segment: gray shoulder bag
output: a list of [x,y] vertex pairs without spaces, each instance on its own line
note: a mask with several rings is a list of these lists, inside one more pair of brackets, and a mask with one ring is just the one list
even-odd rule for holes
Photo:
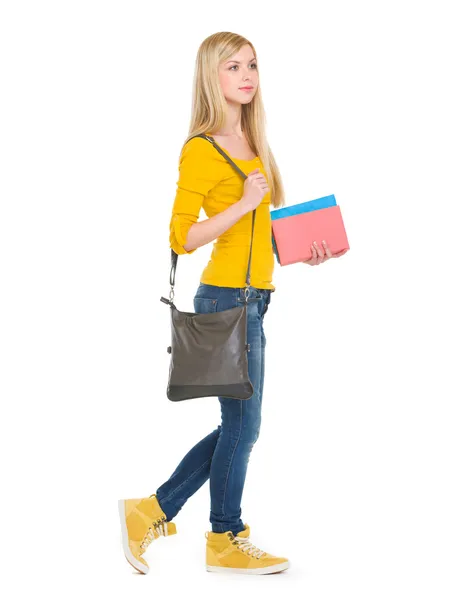
[[[256,208],[253,212],[250,250],[246,278],[245,300],[244,305],[213,313],[200,313],[179,311],[174,304],[174,294],[175,274],[178,257],[177,253],[171,248],[170,298],[161,297],[161,301],[169,305],[171,310],[171,344],[167,350],[171,355],[167,391],[167,398],[172,401],[178,401],[202,397],[221,396],[241,400],[250,399],[254,390],[248,374],[248,353],[251,347],[247,342],[247,303],[257,299],[250,299],[250,269]],[[215,147],[243,178],[247,180],[247,176],[234,162],[212,139],[203,133],[192,137],[201,137],[212,143]]]

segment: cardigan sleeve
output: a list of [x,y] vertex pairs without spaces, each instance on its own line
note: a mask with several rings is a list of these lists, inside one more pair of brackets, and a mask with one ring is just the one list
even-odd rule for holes
[[187,251],[182,247],[186,244],[188,231],[198,219],[205,198],[213,187],[220,181],[219,172],[215,163],[211,159],[210,150],[216,151],[207,140],[195,137],[185,143],[181,153],[179,163],[179,174],[177,182],[177,188],[172,210],[170,225],[170,247],[178,254],[192,254],[197,248]]

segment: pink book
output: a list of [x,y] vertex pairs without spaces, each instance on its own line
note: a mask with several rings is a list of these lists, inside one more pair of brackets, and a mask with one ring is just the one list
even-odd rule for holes
[[292,264],[312,258],[311,244],[315,240],[321,249],[323,249],[322,240],[326,241],[333,254],[349,249],[349,245],[339,206],[335,205],[320,209],[275,219],[272,223],[272,234],[276,244],[278,260],[281,266]]

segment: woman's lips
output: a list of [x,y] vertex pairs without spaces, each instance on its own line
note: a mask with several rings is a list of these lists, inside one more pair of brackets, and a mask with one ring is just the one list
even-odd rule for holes
[[240,89],[240,90],[249,92],[253,90],[253,88],[251,87],[243,87],[238,89]]

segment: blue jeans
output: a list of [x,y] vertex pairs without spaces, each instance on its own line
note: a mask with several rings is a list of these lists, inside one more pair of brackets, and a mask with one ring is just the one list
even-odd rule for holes
[[[261,422],[261,411],[265,366],[265,352],[266,340],[263,327],[263,320],[271,299],[272,290],[257,288],[251,286],[247,314],[247,341],[250,345],[248,356],[248,373],[254,389],[253,395],[247,401],[218,396],[221,409],[221,424],[213,431],[201,440],[186,454],[168,480],[157,489],[156,494],[159,503],[169,522],[178,513],[188,499],[209,479],[211,503],[209,518],[213,532],[220,533],[230,531],[235,535],[244,529],[244,524],[241,518],[241,501],[249,457],[254,444],[258,439]],[[226,310],[235,307],[244,305],[244,288],[223,287],[200,283],[194,298],[194,310],[198,313],[206,313]]]

